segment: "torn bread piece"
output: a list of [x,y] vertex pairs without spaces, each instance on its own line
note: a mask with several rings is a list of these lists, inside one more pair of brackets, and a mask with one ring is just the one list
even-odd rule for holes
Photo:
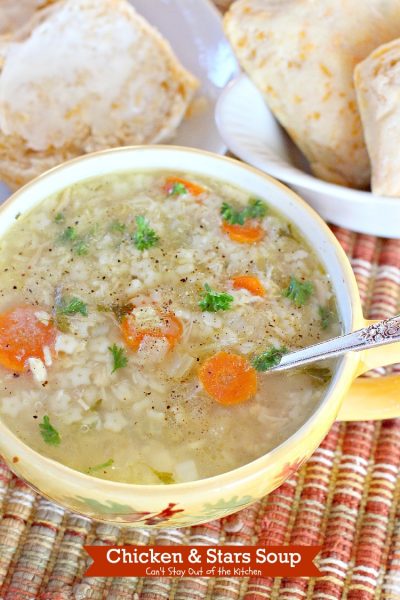
[[126,0],[66,0],[50,6],[44,19],[30,21],[34,26],[21,29],[2,51],[3,63],[0,75],[0,178],[14,188],[63,161],[85,153],[112,147],[135,144],[157,143],[171,138],[182,121],[199,83],[178,61],[169,45],[160,34],[141,17]]
[[400,134],[400,38],[375,49],[364,61],[357,65],[354,76],[359,108],[361,115],[365,137],[372,168],[372,179],[371,186],[373,193],[378,195],[400,197],[400,158],[399,154]]
[[370,168],[353,83],[354,66],[366,57],[376,46],[400,36],[400,2],[396,0],[328,0],[321,2],[313,0],[240,0],[233,4],[224,19],[225,31],[242,66],[261,91],[274,114],[306,156],[315,175],[330,182],[357,188],[367,188],[370,182]]

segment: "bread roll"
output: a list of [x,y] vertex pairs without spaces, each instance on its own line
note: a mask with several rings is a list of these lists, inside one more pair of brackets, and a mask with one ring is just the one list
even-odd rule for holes
[[372,167],[372,181],[371,185],[373,193],[386,196],[400,196],[400,157],[399,153],[400,141],[400,38],[375,49],[365,60],[358,64],[355,70],[355,84],[359,108],[361,114],[365,137]]
[[266,101],[276,116],[308,159],[315,175],[328,181],[357,188],[367,188],[370,181],[370,167],[358,110],[353,82],[354,66],[368,55],[375,47],[400,35],[400,0],[240,0],[233,4],[225,17],[225,31],[242,66],[262,92]]
[[172,137],[183,118],[198,84],[196,79],[183,68],[162,36],[152,27],[124,0],[66,0],[46,9],[45,18],[32,20],[32,29],[26,26],[3,49],[3,64],[0,76],[0,178],[14,188],[47,169],[67,159],[89,152],[121,145],[156,143]]

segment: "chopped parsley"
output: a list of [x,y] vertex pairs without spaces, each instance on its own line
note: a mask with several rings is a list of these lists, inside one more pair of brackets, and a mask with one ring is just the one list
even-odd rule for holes
[[112,373],[116,372],[119,369],[126,367],[128,363],[128,358],[123,347],[120,347],[115,344],[107,349],[112,353],[113,361],[113,368]]
[[259,219],[264,217],[267,212],[267,205],[262,200],[255,198],[251,198],[249,201],[247,206],[241,209],[237,209],[226,202],[223,202],[220,211],[223,220],[230,224],[235,224],[244,225],[245,221],[249,219],[257,218]]
[[159,471],[151,467],[149,467],[154,474],[162,483],[166,485],[175,483],[174,475],[170,472]]
[[114,461],[111,457],[109,460],[104,463],[93,466],[88,468],[87,472],[90,474],[97,471],[104,470],[110,467],[114,464]]
[[248,207],[244,209],[246,214],[246,219],[254,218],[259,219],[264,217],[267,213],[267,204],[260,199],[256,198],[251,198],[248,203]]
[[332,372],[329,368],[321,367],[313,365],[307,365],[302,369],[302,373],[303,373],[309,376],[314,379],[318,384],[322,385],[326,383],[330,380],[332,376]]
[[67,299],[62,298],[56,307],[56,311],[57,315],[62,315],[71,316],[79,313],[83,316],[88,316],[88,311],[87,304],[83,302],[83,301],[76,297],[71,297],[73,298]]
[[319,314],[321,322],[321,326],[323,330],[325,330],[329,328],[329,327],[333,322],[335,317],[334,312],[327,307],[320,306],[319,309]]
[[77,237],[77,232],[75,228],[71,226],[68,226],[63,232],[60,237],[61,242],[74,241]]
[[90,246],[90,243],[96,234],[98,230],[98,226],[96,225],[88,231],[85,235],[77,236],[73,242],[72,247],[73,251],[79,256],[83,256],[88,254]]
[[223,220],[231,224],[238,224],[243,225],[245,220],[243,213],[243,211],[236,209],[224,201],[220,210],[221,217],[222,215]]
[[[70,243],[73,251],[79,256],[83,256],[89,253],[89,244],[94,230],[85,235],[79,235],[75,227],[69,226],[64,229],[64,230],[58,239],[62,244],[66,244]],[[63,216],[59,213],[63,217]]]
[[89,250],[89,245],[87,241],[86,241],[82,238],[83,239],[79,239],[74,245],[73,248],[77,255],[82,256],[87,254]]
[[291,275],[289,286],[283,291],[283,295],[291,300],[295,306],[300,307],[307,303],[314,290],[314,287],[312,283],[308,281],[302,282],[295,277]]
[[132,238],[135,245],[138,250],[142,251],[148,249],[157,244],[159,238],[155,231],[151,228],[147,219],[143,216],[137,216],[135,220],[136,222],[136,231],[132,234]]
[[202,311],[215,312],[222,310],[228,310],[234,300],[233,296],[227,293],[223,292],[218,292],[214,290],[207,284],[205,284],[204,289],[205,290],[202,294],[202,297],[198,303],[198,304]]
[[112,222],[109,228],[109,231],[112,232],[119,233],[123,233],[125,232],[127,228],[126,225],[116,220]]
[[39,424],[40,433],[45,443],[54,446],[59,446],[61,442],[61,438],[59,433],[53,426],[50,422],[49,418],[46,414],[43,418],[43,422]]
[[64,222],[65,218],[63,214],[64,213],[58,212],[60,213],[57,213],[54,219],[55,223],[59,224],[63,222]]
[[258,371],[266,371],[274,367],[279,365],[281,361],[283,356],[288,353],[288,349],[283,346],[279,348],[272,345],[264,352],[258,355],[253,358],[252,363],[253,367]]
[[174,196],[186,194],[188,193],[188,191],[186,187],[183,183],[179,182],[175,182],[168,191],[168,194]]

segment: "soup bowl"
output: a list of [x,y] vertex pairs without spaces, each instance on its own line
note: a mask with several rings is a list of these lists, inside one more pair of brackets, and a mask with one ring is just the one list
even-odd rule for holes
[[[368,370],[400,361],[400,343],[394,343],[377,349],[347,354],[338,361],[331,383],[311,416],[291,437],[263,456],[234,470],[208,478],[186,483],[166,485],[137,485],[104,480],[76,471],[40,454],[29,447],[0,422],[0,453],[13,471],[44,496],[67,508],[95,519],[140,527],[189,526],[225,516],[247,506],[279,486],[303,464],[320,443],[335,420],[357,420],[390,418],[400,415],[399,375],[380,378],[357,378]],[[269,176],[236,160],[192,149],[169,146],[147,146],[115,149],[81,157],[51,170],[19,190],[0,209],[0,236],[4,235],[20,214],[30,210],[49,196],[81,181],[98,176],[129,171],[184,171],[228,182],[266,200],[274,208],[295,225],[313,249],[329,275],[336,298],[343,331],[347,333],[366,326],[356,282],[347,257],[335,237],[319,216],[296,194]]]

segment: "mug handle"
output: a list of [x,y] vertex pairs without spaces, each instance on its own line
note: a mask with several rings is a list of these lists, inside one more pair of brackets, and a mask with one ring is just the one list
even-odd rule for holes
[[[360,378],[358,376],[372,369],[400,362],[400,341],[360,352],[360,361],[357,371],[357,377],[352,384],[340,408],[337,420],[342,421],[377,420],[400,417],[400,374],[380,377]],[[365,320],[365,327],[373,324],[378,321]]]

